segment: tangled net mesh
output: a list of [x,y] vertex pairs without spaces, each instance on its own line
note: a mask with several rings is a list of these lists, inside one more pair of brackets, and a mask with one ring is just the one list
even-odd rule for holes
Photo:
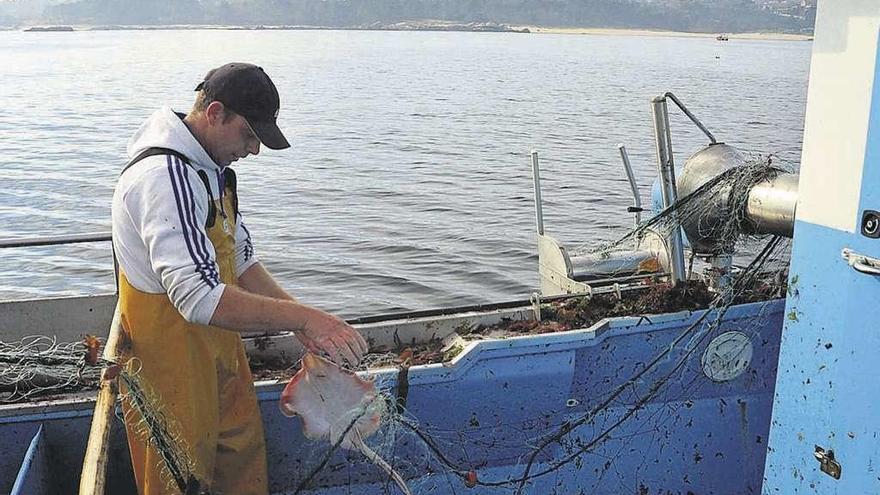
[[756,254],[755,247],[766,235],[752,234],[751,221],[747,215],[747,204],[750,191],[754,185],[791,171],[790,165],[781,163],[771,155],[767,156],[748,154],[742,166],[731,168],[708,180],[688,195],[678,198],[674,204],[642,222],[636,227],[611,242],[599,244],[585,243],[570,247],[569,251],[573,256],[591,254],[604,254],[632,249],[633,243],[652,231],[664,239],[685,225],[695,225],[698,236],[715,241],[717,253],[732,253],[736,248],[737,254],[748,259]]
[[188,495],[201,495],[203,486],[195,475],[195,463],[189,453],[188,447],[180,432],[180,426],[174,417],[166,413],[160,397],[140,375],[137,358],[132,358],[127,366],[120,372],[119,377],[124,387],[121,399],[128,407],[123,408],[124,419],[127,425],[134,425],[130,430],[146,444],[154,448],[160,456],[158,464],[162,477],[168,485],[169,490],[177,489],[180,493]]
[[51,394],[86,388],[96,388],[100,375],[101,369],[93,360],[90,364],[90,355],[98,342],[87,339],[81,342],[60,342],[54,337],[35,335],[11,342],[0,341],[0,402],[13,403]]

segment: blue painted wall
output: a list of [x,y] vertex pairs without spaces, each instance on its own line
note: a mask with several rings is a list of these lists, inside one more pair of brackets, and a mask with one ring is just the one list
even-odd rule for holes
[[[880,258],[880,240],[799,221],[796,225],[790,275],[790,290],[782,339],[764,494],[816,493],[849,495],[880,494],[880,377],[880,278],[855,272],[841,256],[841,249],[849,248],[863,255]],[[867,139],[858,216],[866,209],[880,210],[880,63],[879,59],[875,71],[868,136],[853,136],[854,141]],[[842,477],[838,480],[820,471],[814,452],[816,446],[833,450],[842,468]]]

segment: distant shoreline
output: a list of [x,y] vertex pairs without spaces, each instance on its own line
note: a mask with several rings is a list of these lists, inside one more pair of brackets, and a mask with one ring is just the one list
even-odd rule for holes
[[495,32],[530,33],[529,29],[525,27],[514,27],[510,25],[491,22],[458,23],[442,21],[408,21],[388,24],[373,23],[367,25],[355,26],[267,25],[54,25],[25,27],[20,30],[27,32],[60,32],[83,31],[107,31],[130,30],[143,31],[166,30],[265,30],[269,31],[290,30],[347,30],[370,31],[442,31],[465,32]]
[[[510,33],[621,36],[671,37],[715,39],[720,33],[703,33],[642,29],[614,28],[582,28],[535,26],[531,25],[523,26],[487,22],[481,23],[457,23],[442,21],[409,21],[400,23],[386,24],[376,23],[360,26],[336,27],[299,25],[281,25],[277,26],[255,25],[51,25],[1,29],[19,29],[26,32],[57,32],[130,30],[143,31],[166,30],[346,30],[369,31],[430,31],[453,32],[503,32]],[[723,33],[731,40],[812,41],[813,35],[788,33],[757,33]]]
[[[533,33],[542,34],[565,34],[588,35],[621,36],[644,36],[667,37],[706,38],[715,39],[720,33],[702,33],[641,29],[607,28],[576,28],[558,27],[524,26]],[[813,35],[786,33],[757,33],[724,33],[732,40],[770,40],[793,41],[813,41]]]

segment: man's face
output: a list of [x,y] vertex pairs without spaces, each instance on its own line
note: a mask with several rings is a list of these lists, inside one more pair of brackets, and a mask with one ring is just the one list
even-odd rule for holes
[[224,113],[220,112],[217,116],[208,116],[212,135],[211,139],[212,147],[210,154],[217,164],[223,167],[249,155],[257,155],[260,150],[260,141],[244,117],[228,110]]

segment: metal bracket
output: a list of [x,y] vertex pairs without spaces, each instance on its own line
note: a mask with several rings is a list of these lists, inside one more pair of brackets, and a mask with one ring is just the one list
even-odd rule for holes
[[530,300],[534,314],[535,319],[538,323],[542,321],[541,308],[541,295],[537,292],[533,292],[530,297]]
[[848,265],[860,273],[876,276],[880,276],[880,259],[874,258],[859,254],[848,248],[844,248],[841,253],[843,259],[847,261]]
[[713,134],[708,130],[696,116],[692,114],[678,98],[672,92],[666,92],[663,96],[672,100],[679,108],[710,140],[710,144],[717,144],[717,141]]
[[820,470],[826,474],[827,474],[835,479],[840,479],[842,471],[842,467],[835,459],[834,452],[830,449],[826,451],[825,449],[817,445],[816,444],[814,455],[820,464]]

